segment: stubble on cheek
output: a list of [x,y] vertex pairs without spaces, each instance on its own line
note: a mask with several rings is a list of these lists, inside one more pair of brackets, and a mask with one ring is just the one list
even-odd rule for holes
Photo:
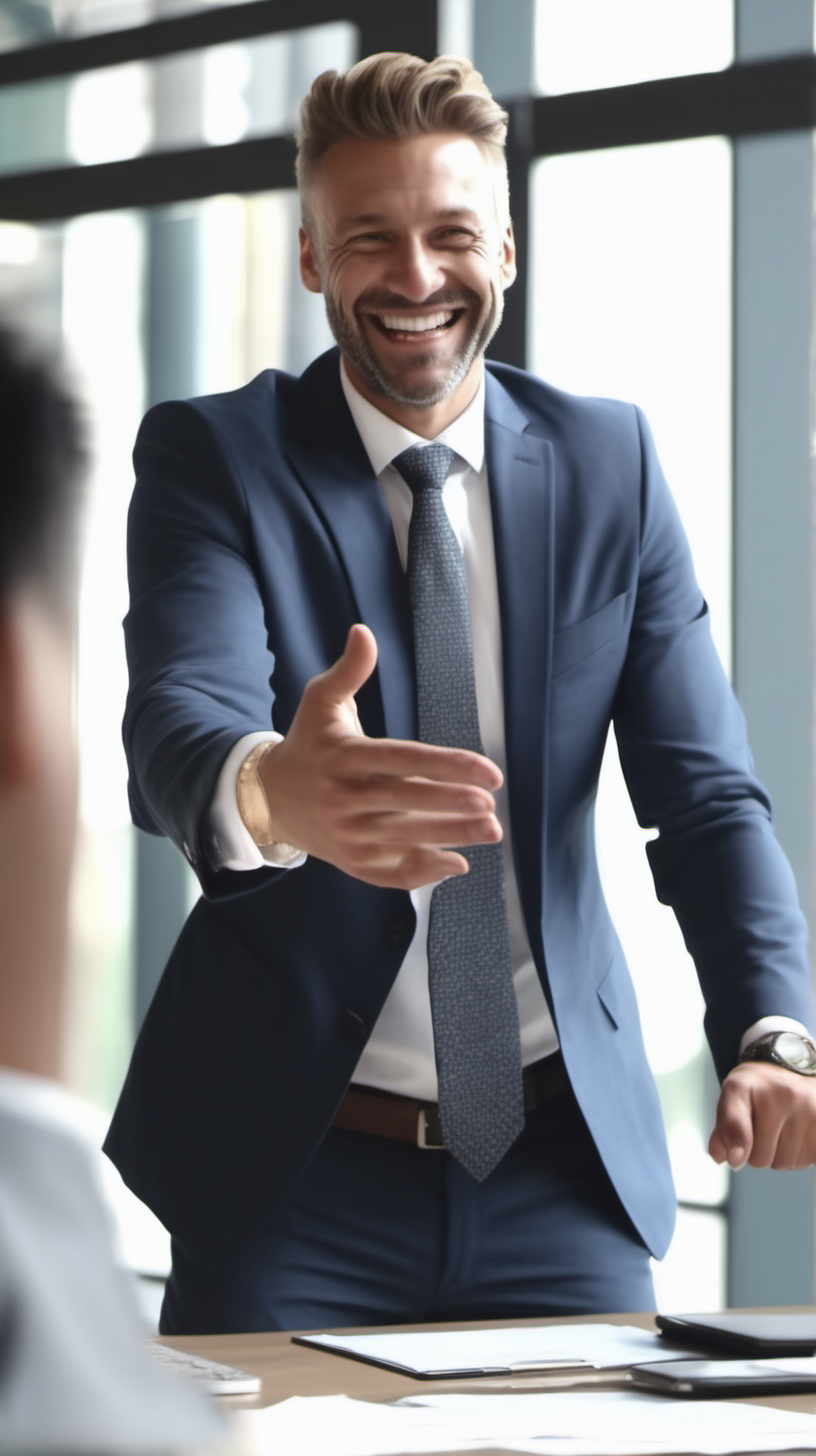
[[[402,369],[388,368],[381,360],[369,334],[377,326],[373,322],[365,323],[357,309],[351,318],[329,286],[324,286],[324,299],[329,326],[342,354],[352,363],[373,391],[400,404],[422,408],[438,404],[452,395],[466,377],[476,358],[483,354],[500,323],[504,296],[491,285],[489,304],[485,312],[478,294],[471,290],[462,289],[458,303],[468,309],[473,320],[441,378],[438,372],[440,362],[438,349],[432,346],[426,351],[412,353]],[[395,310],[399,307],[397,301],[388,301]],[[440,304],[452,303],[453,299],[441,299]],[[365,293],[359,303],[367,302]]]

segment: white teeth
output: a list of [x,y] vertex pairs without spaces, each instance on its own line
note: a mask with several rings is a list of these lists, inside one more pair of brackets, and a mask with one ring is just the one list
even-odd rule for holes
[[453,310],[447,310],[428,316],[385,314],[380,315],[381,321],[386,328],[390,330],[408,332],[417,332],[434,330],[448,323],[453,318]]

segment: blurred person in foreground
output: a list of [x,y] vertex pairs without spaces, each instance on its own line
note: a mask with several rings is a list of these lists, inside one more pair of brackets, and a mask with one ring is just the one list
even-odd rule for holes
[[75,833],[77,766],[73,727],[73,645],[78,499],[84,464],[83,431],[76,404],[51,368],[30,355],[16,336],[0,326],[0,1451],[158,1451],[210,1449],[224,1438],[220,1419],[193,1390],[156,1367],[148,1357],[127,1275],[115,1265],[109,1216],[100,1199],[91,1150],[79,1130],[80,1118],[70,1095],[60,1087],[69,885]]
[[134,822],[173,839],[198,874],[204,893],[182,931],[142,1028],[106,1147],[126,1180],[172,1231],[174,1260],[162,1317],[167,1333],[573,1314],[654,1307],[649,1255],[665,1253],[676,1207],[663,1126],[628,970],[604,900],[594,846],[594,796],[611,722],[637,818],[659,832],[647,849],[658,896],[675,910],[705,993],[707,1034],[723,1089],[710,1151],[720,1163],[804,1167],[816,1159],[816,1054],[807,1029],[812,1012],[805,930],[791,871],[771,829],[769,798],[754,776],[743,719],[718,660],[684,534],[643,415],[629,403],[573,397],[523,371],[483,359],[516,271],[504,149],[507,117],[467,61],[382,54],[317,78],[302,108],[298,165],[302,282],[323,298],[337,345],[296,378],[274,369],[233,393],[156,406],[140,429],[129,529],[129,696],[124,725]]

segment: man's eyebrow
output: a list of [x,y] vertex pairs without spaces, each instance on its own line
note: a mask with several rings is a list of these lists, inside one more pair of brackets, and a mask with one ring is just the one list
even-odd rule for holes
[[433,213],[434,217],[441,221],[457,219],[468,220],[481,225],[481,218],[475,209],[464,206],[453,206],[448,208],[438,209]]
[[[481,225],[481,219],[475,210],[466,206],[453,206],[445,208],[435,209],[431,214],[432,219],[437,222],[456,220],[467,220]],[[378,227],[386,225],[389,220],[386,213],[361,213],[344,217],[339,220],[339,228],[344,229],[358,227]]]

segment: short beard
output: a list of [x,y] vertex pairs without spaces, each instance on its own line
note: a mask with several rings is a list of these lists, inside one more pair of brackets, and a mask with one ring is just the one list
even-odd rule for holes
[[[356,369],[363,380],[373,392],[399,404],[419,409],[436,405],[454,394],[468,374],[475,360],[483,354],[501,322],[504,295],[500,292],[492,296],[489,309],[483,321],[463,342],[445,378],[432,387],[420,379],[413,390],[404,381],[385,373],[359,321],[361,307],[397,310],[406,307],[406,300],[365,295],[358,301],[355,324],[351,322],[333,296],[327,290],[324,299],[329,326],[342,354]],[[471,290],[460,290],[454,295],[441,292],[428,299],[424,306],[467,308],[478,307],[481,301]],[[430,352],[414,357],[414,367],[418,369],[433,362],[434,354]]]

